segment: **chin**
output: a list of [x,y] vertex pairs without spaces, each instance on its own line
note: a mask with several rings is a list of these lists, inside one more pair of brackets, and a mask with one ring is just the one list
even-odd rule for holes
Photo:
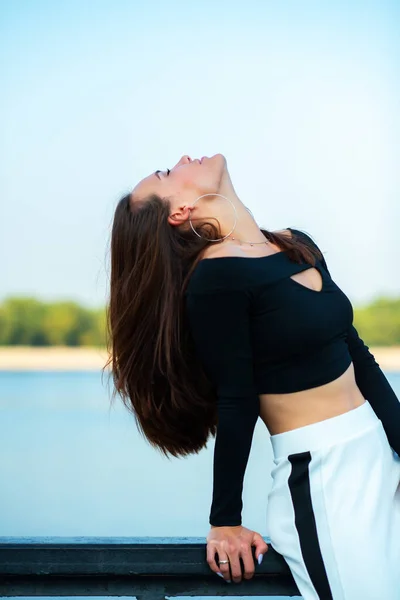
[[222,172],[227,171],[227,163],[226,158],[222,153],[218,153],[214,155],[209,158],[214,161],[215,161],[214,164],[219,171]]

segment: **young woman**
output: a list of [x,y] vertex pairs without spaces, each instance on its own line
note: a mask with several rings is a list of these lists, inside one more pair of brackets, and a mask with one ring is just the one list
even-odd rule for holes
[[147,175],[116,207],[111,238],[111,286],[108,313],[110,359],[115,389],[135,416],[139,429],[153,446],[167,455],[182,456],[202,450],[210,436],[216,435],[210,520],[211,529],[207,537],[207,561],[211,569],[228,581],[238,582],[254,575],[253,546],[259,563],[268,548],[260,534],[242,526],[242,486],[255,426],[259,415],[270,433],[273,453],[272,486],[268,499],[266,531],[274,548],[285,558],[304,600],[400,600],[400,403],[376,361],[354,328],[351,302],[332,279],[321,251],[309,235],[292,227],[275,233],[259,227],[234,190],[223,154],[197,160],[184,155],[174,167]]

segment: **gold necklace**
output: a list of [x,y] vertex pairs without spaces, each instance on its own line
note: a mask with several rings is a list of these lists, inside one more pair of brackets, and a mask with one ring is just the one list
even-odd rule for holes
[[240,243],[247,243],[251,245],[251,246],[259,244],[268,244],[269,242],[269,240],[266,240],[262,242],[253,242],[241,240],[233,236],[232,235],[230,239],[231,239]]

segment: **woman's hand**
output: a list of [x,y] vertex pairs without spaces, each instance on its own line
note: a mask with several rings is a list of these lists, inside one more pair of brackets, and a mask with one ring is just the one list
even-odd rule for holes
[[[244,571],[243,575],[245,579],[249,579],[253,578],[255,566],[251,548],[252,546],[256,547],[255,554],[259,564],[261,563],[262,557],[268,550],[268,546],[260,534],[256,532],[239,525],[240,526],[224,526],[216,527],[212,526],[207,538],[207,561],[210,567],[216,574],[221,573],[225,580],[229,583],[232,579],[236,584],[242,581],[242,573],[240,561],[241,556],[244,566]],[[230,563],[224,563],[218,566],[215,559],[215,553],[218,553],[218,562],[226,560]]]

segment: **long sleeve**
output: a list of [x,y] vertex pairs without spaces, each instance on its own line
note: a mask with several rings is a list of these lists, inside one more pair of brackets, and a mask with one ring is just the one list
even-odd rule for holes
[[[377,416],[381,420],[387,436],[390,445],[395,452],[400,456],[400,402],[369,348],[360,337],[353,323],[348,332],[347,341],[352,360],[354,367],[356,383],[364,397],[368,400]],[[329,272],[325,259],[322,258],[321,263],[327,272]],[[311,238],[307,236],[314,246],[320,249]],[[305,236],[304,232],[300,232]]]
[[186,304],[190,330],[195,344],[196,351],[211,381],[216,385],[218,422],[215,443],[213,469],[213,491],[209,522],[215,526],[234,526],[242,524],[242,497],[243,483],[255,427],[259,414],[259,398],[255,390],[253,380],[253,363],[249,324],[250,293],[246,290],[225,290],[201,293],[188,293],[186,300]]
[[387,436],[390,445],[395,452],[400,456],[400,403],[397,397],[384,374],[367,346],[359,336],[356,329],[353,324],[349,331],[347,340],[355,371],[356,382],[364,397],[368,400],[377,416],[381,420]]

